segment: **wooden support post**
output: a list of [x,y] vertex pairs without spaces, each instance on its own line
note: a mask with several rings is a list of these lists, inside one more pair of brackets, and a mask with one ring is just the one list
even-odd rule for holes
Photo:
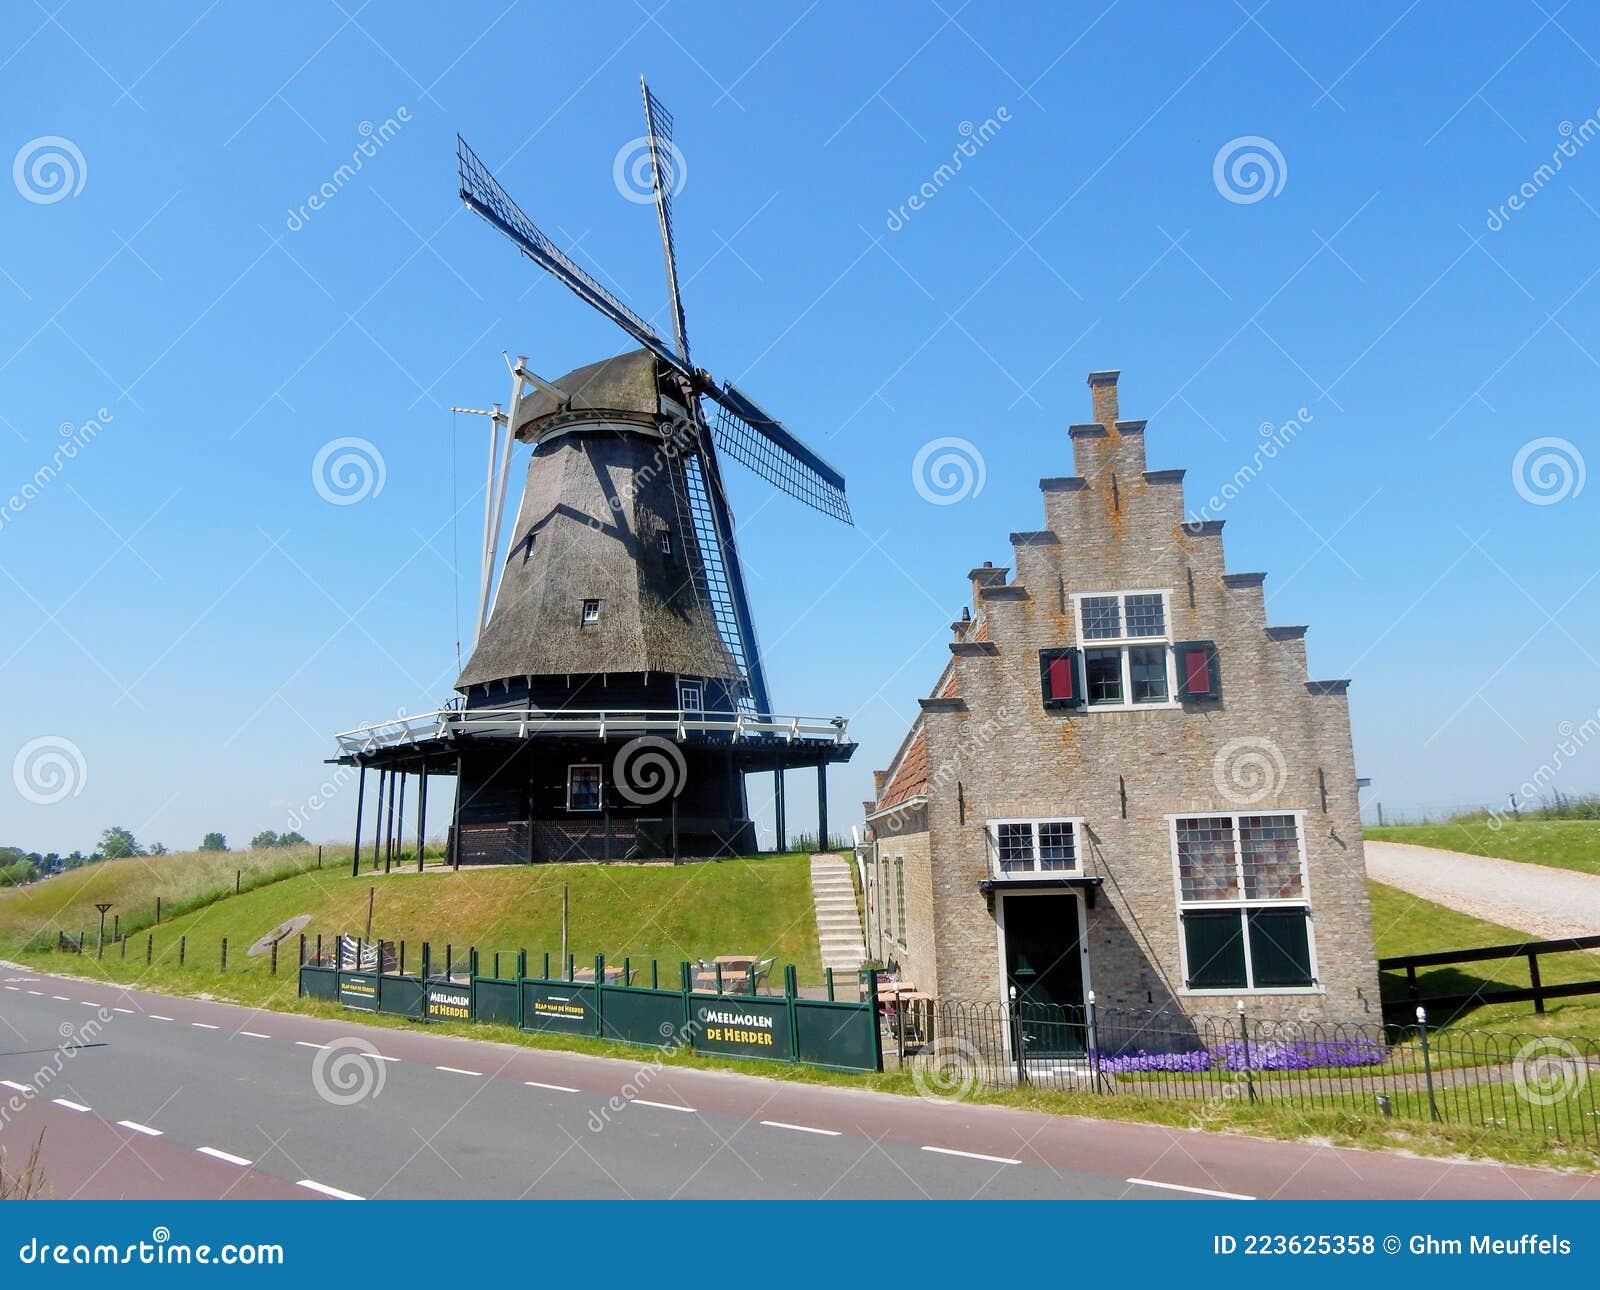
[[451,835],[451,853],[452,867],[458,871],[460,867],[460,852],[461,844],[460,833],[463,790],[463,756],[458,752],[456,763],[456,787]]
[[418,872],[423,871],[425,838],[428,779],[428,766],[425,758],[420,771],[418,798],[417,821],[416,867]]
[[1533,1002],[1536,1014],[1544,1014],[1546,1010],[1539,964],[1539,956],[1537,952],[1530,952],[1528,958],[1531,986],[1534,992]]
[[401,773],[398,800],[397,819],[394,837],[394,852],[397,859],[403,855],[405,797],[408,778],[407,774]]
[[273,976],[277,976],[278,960],[278,943],[275,939],[272,944],[270,950],[270,971]]
[[153,948],[153,934],[147,934],[145,962],[148,966],[152,962]]
[[155,911],[155,923],[158,924],[161,922],[162,914],[162,897],[158,895],[156,898]]
[[[361,848],[361,831],[363,822],[366,766],[362,763],[359,768],[358,781],[358,794],[353,861],[353,873],[358,873]],[[321,866],[321,846],[318,847],[319,869]]]
[[399,770],[390,771],[390,785],[387,815],[385,823],[384,854],[384,871],[388,873],[392,861],[394,846],[395,814],[396,799],[403,787],[403,776]]
[[179,961],[179,967],[184,966],[186,958],[186,936],[180,936]]
[[774,769],[775,850],[778,854],[783,854],[787,849],[784,771],[782,765],[778,764]]
[[828,815],[827,781],[826,777],[827,765],[826,761],[819,761],[817,767],[818,791],[818,851],[828,851],[828,836],[829,832]]
[[377,800],[376,804],[374,824],[373,867],[375,869],[379,860],[382,845],[384,804],[386,795],[389,791],[389,772],[387,768],[380,768]]
[[227,967],[227,955],[228,941],[226,936],[221,939],[220,952],[220,971],[225,971]]

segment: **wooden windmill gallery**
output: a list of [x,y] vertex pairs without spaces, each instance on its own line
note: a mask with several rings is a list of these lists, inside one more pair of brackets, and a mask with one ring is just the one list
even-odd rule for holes
[[[719,464],[723,452],[806,505],[849,524],[843,477],[732,383],[718,381],[690,360],[675,259],[671,199],[678,173],[670,116],[642,82],[654,197],[663,244],[674,338],[671,343],[566,256],[526,217],[463,140],[457,139],[460,192],[465,205],[509,238],[522,253],[631,335],[641,348],[579,367],[551,382],[512,362],[510,404],[485,411],[489,432],[483,559],[474,647],[445,708],[340,733],[336,762],[360,770],[354,867],[361,865],[368,769],[378,772],[371,862],[391,864],[404,829],[406,783],[416,776],[416,856],[420,868],[429,777],[444,774],[458,779],[448,847],[452,865],[746,855],[757,849],[744,778],[752,772],[773,772],[777,849],[786,848],[784,771],[816,768],[820,835],[827,838],[827,766],[852,756],[844,719],[773,715]],[[499,542],[514,440],[532,448],[509,550],[500,564]]]

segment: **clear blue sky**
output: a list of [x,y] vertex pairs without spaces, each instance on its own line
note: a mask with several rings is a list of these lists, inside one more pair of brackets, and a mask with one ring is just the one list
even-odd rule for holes
[[[971,565],[1009,562],[1008,532],[1039,524],[1038,478],[1071,470],[1066,426],[1088,416],[1087,370],[1121,367],[1123,416],[1148,417],[1151,466],[1185,466],[1194,507],[1252,455],[1260,426],[1310,410],[1311,424],[1225,511],[1229,566],[1265,570],[1272,620],[1308,624],[1313,676],[1350,678],[1358,764],[1386,802],[1487,800],[1528,777],[1600,702],[1596,481],[1553,504],[1530,504],[1512,478],[1522,445],[1554,436],[1569,466],[1600,459],[1595,423],[1600,252],[1600,19],[1576,5],[1113,5],[788,5],[452,3],[118,4],[12,5],[0,39],[0,162],[24,153],[0,199],[0,495],[12,495],[103,407],[105,428],[0,526],[0,770],[35,740],[70,740],[85,770],[64,801],[38,805],[0,778],[0,841],[43,849],[86,847],[112,822],[177,848],[218,827],[236,841],[285,820],[318,789],[334,731],[445,699],[456,671],[457,593],[471,603],[479,536],[483,430],[446,410],[505,398],[504,347],[548,375],[627,347],[626,339],[521,260],[457,201],[453,135],[462,133],[534,216],[638,309],[666,324],[654,212],[619,196],[612,160],[640,132],[639,73],[674,111],[688,175],[675,207],[690,329],[700,362],[750,389],[846,473],[858,523],[849,530],[786,501],[743,472],[730,481],[777,708],[849,716],[861,752],[834,780],[835,822],[849,820],[940,669]],[[917,450],[940,435],[970,439],[985,462],[981,493],[931,506],[912,483]],[[370,439],[384,459],[381,493],[332,506],[312,484],[318,450],[341,435]],[[1282,187],[1256,201],[1228,200],[1213,178],[1219,149],[1250,135],[1271,141]],[[319,212],[290,217],[389,118],[400,127]],[[990,117],[999,129],[907,220],[889,218]],[[320,840],[347,836],[355,794],[342,792],[301,830]],[[1558,782],[1575,790],[1600,784],[1600,746],[1574,757]],[[1527,182],[1523,209],[1489,216]],[[1565,139],[1573,155],[1536,177]]]

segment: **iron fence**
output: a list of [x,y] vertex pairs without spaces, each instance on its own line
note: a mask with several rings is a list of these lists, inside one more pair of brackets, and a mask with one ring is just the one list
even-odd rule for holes
[[925,1092],[956,1097],[973,1088],[1024,1086],[1107,1097],[1175,1099],[1190,1104],[1196,1124],[1225,1118],[1230,1102],[1245,1102],[1311,1111],[1342,1111],[1453,1124],[1593,1149],[1600,1148],[1600,1040],[1432,1027],[1424,1015],[1406,1024],[1307,1022],[1100,1008],[925,1001],[917,1007],[886,1008],[887,1044]]

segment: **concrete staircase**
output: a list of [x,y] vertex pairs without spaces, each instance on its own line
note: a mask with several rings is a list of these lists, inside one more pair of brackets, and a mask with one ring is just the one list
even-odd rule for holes
[[823,968],[833,968],[836,976],[856,973],[865,957],[864,943],[849,862],[836,855],[821,854],[810,857],[811,877]]

